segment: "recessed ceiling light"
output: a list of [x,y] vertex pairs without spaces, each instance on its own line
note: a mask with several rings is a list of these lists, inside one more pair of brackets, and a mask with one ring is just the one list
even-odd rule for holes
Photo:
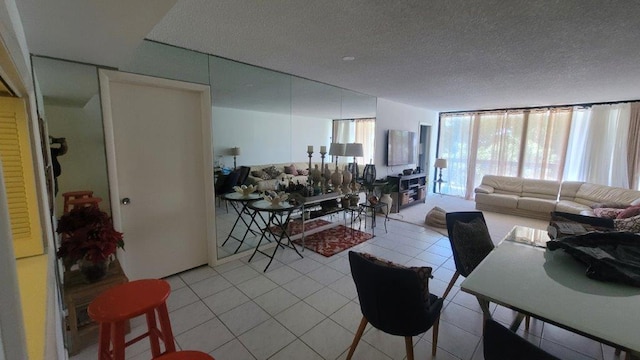
[[351,56],[345,56],[341,59],[344,61],[351,61],[355,60],[355,57]]

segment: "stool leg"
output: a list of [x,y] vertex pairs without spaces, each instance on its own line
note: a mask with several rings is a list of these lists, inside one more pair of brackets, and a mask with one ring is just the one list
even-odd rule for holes
[[113,360],[125,360],[125,322],[121,321],[122,322],[117,322],[112,324],[111,329],[111,335],[113,346]]
[[106,323],[100,323],[99,330],[98,360],[111,360],[110,351],[110,342],[111,338],[110,323],[104,322]]
[[146,316],[148,331],[149,340],[151,348],[152,356],[154,358],[160,356],[161,354],[158,338],[158,332],[154,309],[152,309],[146,313]]
[[165,345],[165,349],[166,353],[174,352],[176,351],[175,344],[170,321],[167,308],[166,303],[162,303],[157,309],[160,326],[163,336],[163,340]]

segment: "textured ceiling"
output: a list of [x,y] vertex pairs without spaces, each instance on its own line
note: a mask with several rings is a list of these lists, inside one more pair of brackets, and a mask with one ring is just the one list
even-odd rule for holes
[[[104,1],[62,0],[54,2],[23,0],[18,3],[30,50],[34,53],[112,66],[123,64],[145,34],[150,39],[292,74],[402,103],[440,111],[500,108],[640,99],[640,1],[550,0],[471,1],[457,0],[424,1],[342,0],[303,1],[299,0],[260,1],[250,0],[180,0],[169,10],[173,0]],[[355,56],[355,61],[342,61],[343,56]]]

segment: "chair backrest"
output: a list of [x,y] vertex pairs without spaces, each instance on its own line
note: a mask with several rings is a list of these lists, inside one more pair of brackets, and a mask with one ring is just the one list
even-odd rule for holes
[[442,304],[442,299],[435,298],[428,309],[425,305],[418,275],[414,270],[377,264],[357,252],[349,251],[349,258],[352,274],[356,287],[362,312],[365,318],[376,328],[390,334],[402,336],[412,336],[427,331],[438,318]]
[[249,175],[250,171],[251,168],[247,166],[241,166],[238,171],[239,171],[239,177],[237,183],[238,186],[244,185]]
[[457,271],[464,277],[468,276],[483,259],[494,249],[494,245],[490,237],[483,214],[478,211],[471,211],[467,212],[452,212],[446,214],[446,221],[449,238]]
[[233,187],[237,185],[238,179],[241,173],[237,170],[230,172],[225,178],[221,179],[221,183],[219,187],[217,185],[215,191],[216,195],[220,195],[232,192],[233,191]]
[[485,321],[483,340],[484,356],[485,360],[558,360],[558,358],[546,352],[495,321],[490,319]]

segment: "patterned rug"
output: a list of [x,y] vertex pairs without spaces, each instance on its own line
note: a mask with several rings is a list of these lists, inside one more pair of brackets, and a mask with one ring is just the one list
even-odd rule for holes
[[[307,232],[326,225],[330,224],[330,222],[322,219],[317,219],[304,224],[305,232]],[[289,221],[288,231],[290,236],[293,236],[302,233],[302,222],[299,220]],[[278,234],[279,228],[276,226],[272,226],[271,229],[275,234]]]
[[[335,254],[343,251],[365,241],[370,239],[374,236],[368,233],[346,227],[340,224],[339,226],[324,230],[305,237],[305,247],[326,257],[329,257]],[[302,243],[300,239],[293,241],[300,246]]]

